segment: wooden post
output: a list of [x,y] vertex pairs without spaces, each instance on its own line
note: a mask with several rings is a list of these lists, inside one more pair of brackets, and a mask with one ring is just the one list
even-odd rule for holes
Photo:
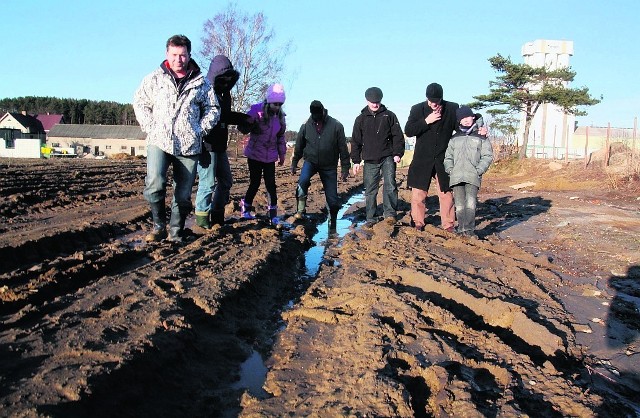
[[585,133],[586,135],[585,141],[584,156],[584,164],[585,168],[587,167],[589,160],[588,150],[589,132],[589,128],[587,125]]
[[557,126],[558,125],[554,125],[554,129],[553,144],[552,156],[553,160],[555,160],[557,159],[556,146]]
[[610,153],[610,123],[609,121],[607,128],[606,140],[605,153],[605,157],[604,166],[608,168],[609,163]]
[[634,158],[636,151],[636,144],[637,124],[637,117],[634,117],[634,123],[633,132],[632,143],[631,162],[631,167],[633,170]]
[[[533,134],[533,141],[532,154],[532,158],[537,158],[536,155],[536,134],[534,129]],[[525,157],[526,155],[526,149],[525,151]]]
[[568,164],[569,145],[569,131],[570,127],[571,126],[567,125],[567,129],[565,132],[565,142],[566,146],[565,151],[565,163]]

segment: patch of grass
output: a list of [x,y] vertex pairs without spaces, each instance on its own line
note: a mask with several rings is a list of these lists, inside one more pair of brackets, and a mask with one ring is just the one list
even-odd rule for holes
[[489,173],[497,175],[513,175],[521,173],[523,170],[523,160],[519,159],[518,155],[496,161],[492,164],[489,170]]
[[577,181],[574,179],[561,176],[555,176],[557,177],[543,178],[538,178],[536,181],[536,185],[532,188],[535,190],[549,190],[560,191],[583,190],[588,190],[597,189],[603,185],[600,181],[593,180]]

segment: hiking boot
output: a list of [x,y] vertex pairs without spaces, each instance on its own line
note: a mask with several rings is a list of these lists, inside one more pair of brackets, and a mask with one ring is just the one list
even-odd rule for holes
[[363,227],[366,228],[372,228],[376,223],[376,221],[372,220],[368,220],[364,223]]

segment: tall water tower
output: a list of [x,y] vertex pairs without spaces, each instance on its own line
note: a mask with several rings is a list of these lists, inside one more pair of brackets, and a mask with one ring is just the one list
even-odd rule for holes
[[[542,104],[536,113],[529,130],[529,134],[527,155],[531,157],[552,158],[563,158],[568,148],[567,144],[572,143],[575,120],[575,116],[563,112],[558,106],[551,104]],[[550,70],[569,66],[569,60],[573,53],[573,41],[547,40],[537,40],[523,45],[522,54],[525,63],[533,67],[545,67]],[[524,114],[520,126],[520,138],[524,130]],[[535,149],[535,153],[531,150]]]

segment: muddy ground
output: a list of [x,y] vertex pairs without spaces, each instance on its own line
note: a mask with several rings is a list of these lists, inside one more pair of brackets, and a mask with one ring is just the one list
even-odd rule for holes
[[[547,162],[499,163],[485,176],[478,209],[478,239],[463,238],[438,229],[437,199],[430,197],[427,230],[419,233],[409,226],[409,191],[404,182],[406,170],[399,170],[401,212],[395,225],[382,222],[365,229],[362,201],[347,209],[342,221],[352,225],[347,234],[329,235],[325,255],[316,276],[306,274],[305,253],[326,216],[319,180],[315,179],[310,192],[309,220],[293,222],[295,180],[286,167],[278,168],[279,197],[287,228],[273,229],[262,219],[238,220],[238,202],[248,185],[246,162],[232,160],[235,182],[225,225],[206,232],[187,222],[190,233],[185,245],[142,242],[150,226],[149,209],[142,197],[145,167],[142,160],[0,160],[0,416],[133,416],[353,416],[365,417],[490,416],[637,416],[640,412],[640,190],[637,177],[574,163],[555,167]],[[243,362],[258,353],[269,371],[260,391],[238,386]],[[352,177],[338,188],[344,201],[362,192],[361,177]],[[264,209],[262,194],[255,203]]]

